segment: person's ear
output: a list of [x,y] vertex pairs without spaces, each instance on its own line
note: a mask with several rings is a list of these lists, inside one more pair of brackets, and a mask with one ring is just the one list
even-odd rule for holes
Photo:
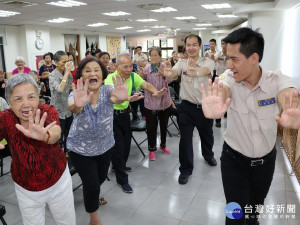
[[255,64],[259,63],[259,55],[257,53],[253,53],[249,58],[250,58],[252,64]]

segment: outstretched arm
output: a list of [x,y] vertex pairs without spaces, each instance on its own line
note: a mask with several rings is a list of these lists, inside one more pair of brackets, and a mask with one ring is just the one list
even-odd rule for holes
[[156,97],[160,97],[164,95],[166,93],[167,89],[166,87],[162,88],[161,90],[157,90],[153,85],[145,81],[141,84],[141,86],[143,89],[148,91],[152,93],[152,95]]
[[223,83],[219,84],[219,80],[217,77],[215,81],[213,88],[211,78],[208,82],[208,90],[207,95],[203,84],[204,83],[201,84],[202,102],[202,107],[205,117],[212,119],[217,119],[222,117],[226,112],[230,104],[230,90],[227,86],[223,87]]
[[[275,118],[278,123],[283,127],[286,128],[299,129],[300,127],[300,100],[298,97],[298,92],[297,90],[293,88],[288,88],[290,89],[283,90],[279,95],[279,100],[278,100],[281,105],[283,109],[283,111],[281,115],[277,115]],[[283,100],[282,102],[283,98],[284,96],[284,102]]]

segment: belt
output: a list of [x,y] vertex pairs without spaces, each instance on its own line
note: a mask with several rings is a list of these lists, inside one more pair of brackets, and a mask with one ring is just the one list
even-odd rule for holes
[[252,158],[245,156],[237,151],[236,151],[229,146],[225,141],[224,143],[224,151],[225,151],[233,156],[234,156],[248,162],[250,165],[251,166],[257,166],[262,165],[272,158],[273,155],[276,154],[276,148],[274,147],[271,152],[264,156],[260,158]]
[[122,114],[128,112],[129,110],[129,106],[128,108],[120,110],[114,110],[114,113],[118,115],[118,114]]
[[195,107],[198,108],[202,108],[201,104],[195,104],[190,102],[186,100],[182,100],[182,102],[183,102],[190,105]]

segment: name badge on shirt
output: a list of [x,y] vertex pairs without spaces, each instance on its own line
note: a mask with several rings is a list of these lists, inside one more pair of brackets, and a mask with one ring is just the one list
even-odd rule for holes
[[258,102],[259,107],[264,106],[266,106],[271,105],[276,103],[276,99],[277,98],[274,97],[270,98],[262,100],[257,100]]
[[183,72],[183,75],[187,75],[187,73],[185,72]]

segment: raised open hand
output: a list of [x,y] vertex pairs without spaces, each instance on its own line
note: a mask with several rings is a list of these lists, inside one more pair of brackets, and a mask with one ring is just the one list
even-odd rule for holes
[[164,71],[163,72],[163,76],[166,77],[172,77],[173,73],[171,62],[167,60],[165,63]]
[[32,111],[29,112],[29,128],[27,129],[25,129],[22,125],[18,124],[16,124],[16,128],[20,131],[25,135],[33,139],[39,140],[40,141],[44,141],[48,130],[56,124],[56,121],[53,122],[48,125],[49,126],[44,127],[45,120],[46,120],[47,115],[46,111],[43,115],[41,119],[40,115],[41,113],[40,109],[37,109],[36,114],[34,119]]
[[5,148],[5,146],[4,145],[0,143],[0,150]]
[[212,87],[212,83],[211,78],[208,82],[208,91],[207,95],[203,84],[204,83],[201,84],[202,102],[202,106],[203,112],[206,118],[215,119],[221,118],[224,115],[228,108],[230,103],[230,98],[226,99],[225,104],[223,101],[223,83],[219,83],[219,78],[216,78],[214,83],[214,87]]
[[164,95],[167,91],[168,89],[165,87],[155,93],[153,94],[152,95],[156,97],[160,97]]
[[123,101],[127,100],[128,95],[128,91],[126,83],[124,78],[122,79],[117,73],[116,78],[116,80],[113,76],[112,78],[114,86],[114,90],[110,89],[109,90],[112,96],[113,96],[119,101]]
[[300,127],[300,101],[298,97],[298,92],[296,89],[293,93],[292,97],[292,101],[290,105],[290,98],[289,93],[286,93],[285,96],[285,108],[282,113],[280,117],[278,114],[275,118],[276,120],[282,127],[287,128],[299,129]]
[[140,99],[144,98],[144,95],[143,97],[142,92],[137,92],[135,93],[131,96],[130,97],[129,101],[131,102],[138,101]]
[[197,71],[196,62],[192,59],[190,58],[188,63],[188,67],[186,73],[188,76],[195,77],[197,73]]
[[80,108],[85,106],[90,102],[93,92],[92,92],[88,94],[88,85],[89,81],[87,78],[85,82],[86,84],[85,86],[83,83],[83,78],[81,77],[77,82],[77,87],[74,83],[72,84],[74,97],[74,102],[76,106]]

